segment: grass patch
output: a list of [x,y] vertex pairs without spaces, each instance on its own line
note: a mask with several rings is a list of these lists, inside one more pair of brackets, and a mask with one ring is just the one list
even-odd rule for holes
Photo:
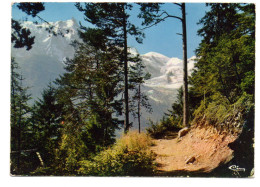
[[[239,132],[244,125],[248,120],[248,116],[254,109],[254,105],[252,96],[247,94],[243,94],[234,104],[230,104],[226,98],[218,94],[217,99],[216,99],[210,103],[209,102],[205,108],[205,105],[203,101],[200,106],[195,110],[194,115],[195,117],[192,123],[195,126],[199,124],[208,125],[214,126],[217,130],[231,132],[231,133],[235,132],[235,133]],[[206,121],[207,123],[204,122]]]
[[80,162],[81,167],[78,171],[78,175],[93,176],[149,176],[153,174],[155,167],[154,159],[155,161],[155,155],[151,152],[150,147],[152,145],[152,141],[150,137],[144,133],[140,133],[132,131],[122,137],[117,141],[115,145],[102,152],[96,156],[91,160],[85,160]]

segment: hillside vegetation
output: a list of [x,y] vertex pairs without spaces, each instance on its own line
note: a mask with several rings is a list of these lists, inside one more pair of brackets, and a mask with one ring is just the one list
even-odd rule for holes
[[[42,92],[42,98],[35,101],[33,106],[29,105],[30,96],[27,92],[29,88],[23,86],[23,76],[19,72],[19,66],[12,57],[11,64],[11,175],[55,176],[199,176],[232,177],[248,177],[253,175],[254,167],[255,64],[255,4],[217,3],[208,4],[209,10],[200,21],[201,28],[198,33],[202,40],[196,51],[196,62],[192,73],[189,78],[188,113],[190,121],[183,131],[183,88],[179,89],[176,101],[172,107],[158,123],[151,122],[151,126],[147,130],[147,134],[139,132],[133,132],[130,128],[132,124],[129,120],[129,113],[133,114],[138,120],[138,124],[141,130],[140,117],[143,109],[150,111],[151,107],[146,96],[143,92],[142,86],[151,76],[142,70],[145,68],[138,54],[133,56],[127,53],[127,34],[135,37],[137,41],[141,43],[144,35],[140,29],[130,22],[127,10],[132,10],[133,5],[128,3],[75,3],[78,10],[84,13],[84,18],[97,27],[89,28],[83,26],[79,34],[82,42],[74,42],[75,54],[73,58],[65,60],[65,73],[51,83]],[[40,5],[40,11],[44,10],[43,4],[28,3],[20,5],[24,10]],[[142,4],[140,11],[146,8],[156,11],[160,4]],[[124,129],[124,135],[117,139],[115,135],[118,129]],[[157,20],[150,20],[145,11],[138,18],[145,17],[149,24]],[[22,29],[16,24],[17,32]],[[127,91],[132,91],[135,95],[130,95]],[[128,61],[133,63],[128,67]],[[25,34],[29,32],[24,28]]]
[[100,153],[96,156],[90,161],[83,161],[80,163],[82,167],[78,170],[80,175],[105,176],[142,176],[149,175],[149,176],[153,174],[155,169],[155,155],[151,152],[150,147],[152,145],[152,141],[150,137],[143,133],[139,133],[135,131],[130,131],[127,135],[123,135],[116,143],[115,145],[108,149]]
[[[191,150],[191,155],[197,151],[191,148],[197,145],[197,150],[202,147],[205,141],[210,142],[209,137],[215,137],[212,140],[217,142],[220,141],[220,145],[224,144],[230,152],[228,165],[234,164],[247,169],[240,176],[249,176],[253,174],[251,172],[254,167],[254,102],[255,94],[254,90],[255,86],[254,80],[255,62],[255,28],[254,24],[255,16],[255,12],[254,5],[226,4],[209,4],[211,10],[201,19],[200,23],[203,27],[197,32],[204,38],[196,51],[197,55],[197,63],[190,79],[189,101],[190,117],[193,120],[189,123],[192,129],[184,139],[187,145],[183,147],[183,152]],[[153,137],[158,138],[158,135],[162,134],[175,128],[182,127],[182,90],[180,88],[177,101],[173,103],[172,108],[160,122],[151,126],[147,132]],[[213,161],[207,164],[209,168],[216,164],[215,168],[220,165],[208,158],[204,162]],[[212,128],[214,131],[209,135],[201,133],[200,129],[206,132],[210,132]],[[207,151],[213,150],[207,146],[204,155],[208,154]],[[228,167],[226,166],[222,173],[226,173]],[[202,140],[194,144],[197,138]],[[208,170],[196,168],[202,172]],[[193,138],[189,141],[187,140],[189,136]],[[228,163],[220,160],[221,164]],[[228,139],[226,143],[223,142]],[[212,145],[214,148],[214,141]]]

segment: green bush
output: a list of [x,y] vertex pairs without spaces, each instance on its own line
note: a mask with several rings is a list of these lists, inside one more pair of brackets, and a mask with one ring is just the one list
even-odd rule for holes
[[149,148],[152,143],[150,137],[143,133],[130,132],[118,140],[115,145],[110,148],[106,150],[101,152],[91,160],[85,160],[80,162],[81,167],[78,171],[78,175],[97,176],[143,176],[152,175],[155,167],[154,159],[155,161],[155,155],[151,152]]
[[195,125],[201,121],[203,119],[207,121],[208,122],[207,124],[215,126],[217,129],[222,130],[234,132],[235,131],[236,132],[242,127],[245,122],[249,120],[247,116],[250,111],[254,110],[254,100],[252,95],[244,93],[234,104],[230,104],[228,100],[223,96],[219,94],[214,96],[212,101],[211,102],[206,104],[206,106],[204,102],[201,102],[201,105],[195,110],[194,115],[195,117],[192,123]]
[[162,138],[167,132],[172,131],[179,131],[182,127],[180,123],[179,125],[179,120],[178,120],[173,116],[164,116],[162,120],[158,123],[153,123],[155,122],[150,121],[151,125],[150,127],[146,129],[148,134],[153,138],[157,138],[155,139]]

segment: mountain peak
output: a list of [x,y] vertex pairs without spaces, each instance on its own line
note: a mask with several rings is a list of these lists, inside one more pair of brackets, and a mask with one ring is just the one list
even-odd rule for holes
[[68,27],[69,28],[74,26],[79,27],[77,22],[75,18],[73,16],[72,18],[66,21],[63,21],[66,23],[66,27]]
[[143,55],[144,56],[152,56],[162,58],[170,58],[166,56],[156,52],[149,52]]
[[139,54],[138,50],[135,48],[132,47],[128,48],[128,51],[130,54],[135,56]]
[[72,16],[71,21],[74,21],[72,22],[77,23],[77,20],[73,17]]

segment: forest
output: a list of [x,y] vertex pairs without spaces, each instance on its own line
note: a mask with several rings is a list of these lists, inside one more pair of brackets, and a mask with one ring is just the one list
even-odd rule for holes
[[[191,76],[187,76],[187,47],[185,13],[185,3],[174,3],[182,12],[183,17],[169,14],[160,3],[74,3],[77,10],[82,13],[85,21],[95,26],[90,28],[81,23],[78,32],[81,41],[72,41],[75,52],[74,57],[65,59],[65,72],[47,86],[42,92],[42,96],[31,104],[32,97],[27,91],[31,88],[24,85],[24,77],[19,70],[19,63],[15,58],[11,58],[11,87],[10,158],[10,174],[16,176],[126,176],[188,176],[243,177],[253,176],[254,166],[255,72],[255,5],[242,3],[207,3],[208,10],[199,22],[200,28],[197,33],[202,39],[196,50],[196,62]],[[129,53],[128,36],[133,36],[138,43],[142,44],[146,30],[159,24],[167,19],[174,19],[181,22],[183,43],[178,44],[183,46],[184,75],[183,86],[179,88],[177,97],[170,110],[156,122],[151,121],[145,133],[140,130],[142,110],[152,111],[147,95],[142,91],[142,86],[152,75],[144,71],[145,67],[139,55],[133,55]],[[213,133],[217,141],[219,137],[232,139],[227,146],[232,150],[232,158],[218,164],[211,169],[192,170],[170,169],[166,172],[161,172],[157,154],[152,148],[164,137],[171,135],[175,138],[180,130],[185,128],[189,130],[182,138],[179,132],[177,144],[184,142],[188,135],[197,136],[202,128]],[[24,48],[29,51],[34,47],[34,38],[28,28],[24,28],[19,20],[11,19],[11,41],[14,48]],[[45,11],[45,3],[16,3],[15,6],[32,18],[39,18],[48,24],[48,20],[37,16],[40,12]],[[130,21],[130,12],[134,6],[138,7],[139,12],[138,17],[142,23],[142,29]],[[243,172],[227,172],[226,168],[234,164],[247,169]],[[131,130],[132,123],[128,115],[133,115],[138,122],[138,130]],[[195,156],[187,160],[186,164],[192,168],[193,163],[199,162],[199,157]],[[49,32],[58,36],[70,31],[55,31],[50,24]],[[124,133],[120,138],[116,137],[116,131],[121,129]]]

